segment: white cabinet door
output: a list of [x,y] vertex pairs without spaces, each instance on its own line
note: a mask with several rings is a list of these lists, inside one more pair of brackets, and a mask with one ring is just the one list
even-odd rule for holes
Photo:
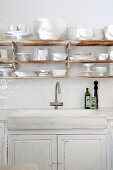
[[106,170],[106,137],[103,135],[59,135],[58,140],[58,170]]
[[4,123],[0,123],[0,165],[6,164],[6,152],[5,139],[5,132]]
[[8,164],[13,164],[30,163],[36,163],[38,167],[39,170],[56,170],[57,168],[57,136],[55,135],[9,135],[8,140]]

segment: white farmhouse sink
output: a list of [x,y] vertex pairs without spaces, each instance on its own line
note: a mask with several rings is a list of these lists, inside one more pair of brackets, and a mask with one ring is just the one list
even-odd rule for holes
[[106,116],[105,111],[106,110],[92,110],[88,109],[90,110],[86,109],[88,110],[84,109],[63,109],[61,108],[57,109],[49,108],[51,109],[46,108],[48,109],[44,108],[46,109],[17,109],[13,110],[13,111],[10,115],[10,117],[16,117],[14,118],[19,117],[104,117]]
[[106,115],[102,113],[104,112],[102,111],[93,110],[77,109],[61,109],[57,110],[53,109],[15,109],[17,110],[13,110],[8,119],[8,128],[11,129],[65,129],[84,128],[106,128],[107,126],[107,122]]

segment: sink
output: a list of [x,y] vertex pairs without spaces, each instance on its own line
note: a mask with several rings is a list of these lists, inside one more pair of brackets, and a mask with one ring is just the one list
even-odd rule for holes
[[55,130],[61,129],[65,129],[84,128],[106,128],[107,126],[107,120],[105,114],[101,114],[104,112],[95,110],[76,109],[60,109],[56,110],[52,109],[15,109],[10,115],[8,119],[8,129],[21,129],[19,130],[28,129],[57,129]]
[[80,109],[58,109],[56,110],[52,108],[49,109],[47,108],[44,109],[17,109],[13,110],[13,111],[10,115],[10,117],[16,117],[14,118],[19,117],[104,117],[107,115],[103,114],[106,112],[102,110],[100,112],[100,110]]

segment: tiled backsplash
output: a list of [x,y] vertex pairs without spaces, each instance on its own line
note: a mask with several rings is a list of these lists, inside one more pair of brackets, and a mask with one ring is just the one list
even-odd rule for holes
[[[0,108],[50,108],[50,101],[54,101],[55,95],[55,85],[58,80],[61,83],[62,93],[59,97],[59,100],[63,101],[64,105],[64,108],[84,108],[84,99],[85,87],[89,87],[93,93],[93,82],[95,79],[70,78],[66,79],[47,79],[49,78],[45,79],[41,78],[43,79],[17,79],[19,80],[13,79],[1,79],[0,82]],[[112,107],[113,105],[113,94],[112,96],[113,90],[112,91],[113,84],[113,80],[111,79],[100,79],[99,82],[99,107]],[[81,51],[84,52],[92,52],[96,54],[99,53],[106,52],[108,51],[108,47],[76,47],[76,53]],[[79,73],[84,67],[80,64],[72,64],[70,72],[71,75],[76,75],[78,71]],[[44,65],[32,64],[30,65],[26,64],[25,65],[21,65],[21,68],[24,68],[25,70],[40,69]],[[55,68],[59,68],[62,67],[58,64],[56,64]],[[55,67],[50,65],[48,67],[53,68]],[[44,66],[47,70],[47,64]]]

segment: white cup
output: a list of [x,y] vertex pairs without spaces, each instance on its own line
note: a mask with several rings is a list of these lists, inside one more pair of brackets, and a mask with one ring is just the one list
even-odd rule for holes
[[8,30],[11,31],[17,31],[17,26],[15,25],[10,25],[9,27],[8,25]]
[[39,49],[38,54],[38,60],[46,60],[48,56],[49,52],[48,49]]

